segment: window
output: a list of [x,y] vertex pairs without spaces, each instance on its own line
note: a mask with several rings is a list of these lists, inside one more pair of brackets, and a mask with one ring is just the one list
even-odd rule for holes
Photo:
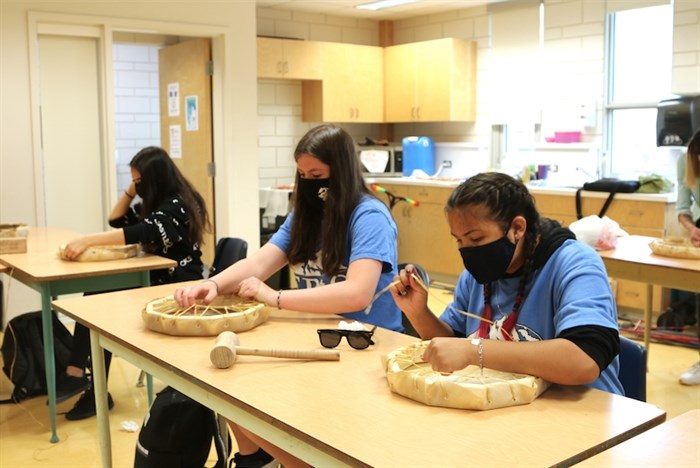
[[615,12],[608,15],[606,25],[606,48],[608,52],[606,62],[606,120],[604,132],[604,143],[609,159],[603,158],[602,167],[604,175],[636,177],[638,173],[657,172],[668,174],[668,169],[676,166],[667,148],[656,148],[656,107],[658,102],[670,97],[673,23],[672,6],[669,4]]

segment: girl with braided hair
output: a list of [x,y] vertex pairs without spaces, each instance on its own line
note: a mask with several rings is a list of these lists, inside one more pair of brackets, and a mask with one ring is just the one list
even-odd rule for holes
[[614,393],[624,394],[618,378],[619,362],[619,341],[616,306],[602,260],[592,248],[576,240],[574,234],[555,221],[540,217],[533,198],[522,183],[508,175],[499,173],[482,173],[469,178],[456,188],[448,200],[445,209],[451,233],[455,239],[465,266],[456,286],[453,301],[438,318],[428,309],[426,292],[416,284],[411,264],[399,273],[398,284],[391,289],[394,299],[423,339],[432,340],[423,357],[436,371],[451,372],[472,365],[481,365],[495,370],[533,375],[553,383],[568,385],[586,385]]

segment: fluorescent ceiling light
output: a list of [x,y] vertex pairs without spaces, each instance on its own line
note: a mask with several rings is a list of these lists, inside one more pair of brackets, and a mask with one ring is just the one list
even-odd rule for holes
[[417,0],[383,0],[359,5],[356,6],[357,9],[376,10],[398,6],[415,2]]

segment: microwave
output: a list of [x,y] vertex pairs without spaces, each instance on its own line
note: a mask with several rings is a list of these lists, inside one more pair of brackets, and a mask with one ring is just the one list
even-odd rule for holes
[[361,165],[363,173],[368,176],[383,177],[399,177],[403,176],[403,150],[401,145],[379,145],[375,146],[363,146],[358,148],[357,152]]

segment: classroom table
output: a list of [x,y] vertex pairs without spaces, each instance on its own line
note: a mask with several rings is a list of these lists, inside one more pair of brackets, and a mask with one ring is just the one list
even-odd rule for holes
[[610,277],[640,282],[648,284],[644,312],[644,345],[649,353],[651,324],[652,318],[652,305],[653,285],[700,293],[700,260],[685,259],[662,256],[654,254],[649,246],[650,242],[657,238],[652,237],[633,235],[618,238],[616,247],[609,250],[599,251]]
[[700,409],[694,409],[680,415],[620,444],[598,454],[584,461],[580,466],[587,467],[660,467],[665,466],[677,468],[685,467],[696,468],[700,466]]
[[[53,326],[51,318],[51,300],[59,295],[65,294],[94,292],[137,287],[150,285],[150,270],[170,268],[176,265],[176,261],[153,255],[144,255],[122,260],[115,260],[96,262],[74,262],[62,260],[57,255],[59,247],[80,236],[80,234],[60,228],[36,227],[29,230],[26,253],[0,254],[0,265],[6,266],[5,274],[39,292],[41,296],[42,310],[42,322],[48,396],[51,427],[51,442],[59,442],[56,430],[56,401]],[[148,394],[152,393],[152,384]],[[153,381],[149,377],[149,384]]]
[[[473,411],[428,406],[390,392],[380,357],[417,339],[378,327],[375,331],[375,344],[362,351],[351,349],[344,339],[338,346],[340,361],[300,361],[240,355],[230,369],[215,369],[209,358],[216,337],[177,337],[154,332],[145,327],[141,314],[147,302],[173,293],[178,284],[53,301],[54,307],[90,328],[94,355],[101,356],[100,346],[111,351],[222,415],[316,466],[411,466],[570,465],[664,422],[666,412],[650,404],[582,386],[552,386],[531,404],[485,411]],[[337,328],[340,316],[309,314],[274,309],[268,321],[253,329],[239,334],[242,346],[266,348],[321,349],[316,332],[317,328]],[[94,362],[98,424],[104,468],[111,466],[111,449],[103,363]],[[99,310],[119,309],[122,318],[115,322]]]

